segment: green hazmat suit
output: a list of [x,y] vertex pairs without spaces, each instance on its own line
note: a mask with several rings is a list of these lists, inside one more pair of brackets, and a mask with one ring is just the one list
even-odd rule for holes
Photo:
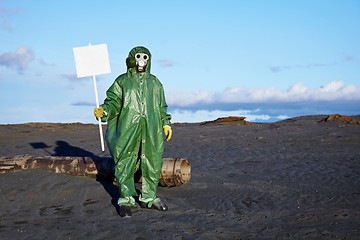
[[163,130],[163,126],[170,125],[171,114],[167,114],[167,105],[165,100],[163,87],[159,80],[154,75],[150,74],[151,56],[149,50],[143,47],[135,47],[129,53],[129,58],[134,58],[136,53],[143,53],[148,54],[149,58],[144,72],[137,72],[135,67],[128,67],[127,72],[117,77],[106,93],[107,97],[101,106],[104,110],[105,114],[100,120],[108,122],[107,128],[105,136],[108,147],[115,162],[115,174],[120,190],[121,196],[118,202],[121,205],[134,205],[135,202],[132,196],[137,196],[134,184],[134,174],[141,165],[142,177],[142,192],[139,200],[145,203],[150,203],[156,200],[156,192],[163,163],[164,141]]

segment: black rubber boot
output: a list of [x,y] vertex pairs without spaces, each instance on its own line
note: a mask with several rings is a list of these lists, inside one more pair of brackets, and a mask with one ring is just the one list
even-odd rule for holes
[[[150,209],[155,209],[161,211],[167,211],[168,209],[167,205],[161,200],[159,202],[153,203],[151,207],[150,208]],[[147,203],[140,202],[142,203],[140,204],[142,208],[149,208],[148,206]]]
[[119,211],[120,216],[123,217],[131,217],[132,215],[131,207],[129,206],[120,206]]
[[152,204],[151,208],[156,209],[162,211],[167,211],[168,209],[167,205],[163,202],[160,200],[159,202]]

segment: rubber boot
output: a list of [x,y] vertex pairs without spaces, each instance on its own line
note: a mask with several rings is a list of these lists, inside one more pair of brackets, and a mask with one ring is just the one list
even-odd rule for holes
[[[168,209],[167,205],[161,200],[159,200],[159,201],[152,204],[150,208],[151,209],[155,209],[161,211],[167,211]],[[140,202],[142,203],[140,204],[142,208],[149,208],[147,203]]]
[[124,206],[120,206],[119,211],[119,213],[121,217],[131,217],[132,215],[131,207],[129,206],[128,206],[122,205]]

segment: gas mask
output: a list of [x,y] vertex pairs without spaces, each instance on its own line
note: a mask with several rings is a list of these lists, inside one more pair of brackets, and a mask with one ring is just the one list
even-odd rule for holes
[[146,64],[147,66],[147,60],[148,62],[149,56],[147,54],[143,53],[136,53],[135,56],[136,63],[137,69],[140,72],[144,72],[145,70]]

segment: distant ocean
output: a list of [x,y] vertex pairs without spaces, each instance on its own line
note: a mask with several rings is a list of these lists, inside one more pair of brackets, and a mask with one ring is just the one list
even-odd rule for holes
[[360,101],[334,101],[312,102],[305,102],[283,103],[248,103],[240,104],[242,103],[226,104],[204,104],[193,107],[177,107],[169,106],[168,111],[172,116],[172,122],[189,123],[208,121],[214,120],[221,117],[234,116],[239,116],[246,117],[246,120],[252,122],[274,122],[283,120],[289,118],[310,115],[323,115],[336,114],[334,113],[345,115],[360,115]]

